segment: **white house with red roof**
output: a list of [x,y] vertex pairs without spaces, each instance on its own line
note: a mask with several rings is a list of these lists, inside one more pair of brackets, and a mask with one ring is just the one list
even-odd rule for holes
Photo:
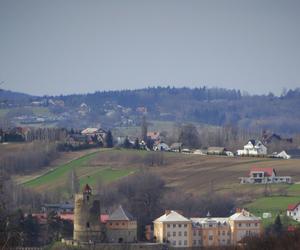
[[287,214],[287,216],[292,217],[294,220],[299,221],[300,221],[300,202],[296,203],[298,204],[292,204],[288,205]]
[[249,177],[240,177],[240,183],[243,184],[267,184],[286,183],[292,183],[292,178],[289,176],[277,176],[276,172],[274,168],[262,168],[252,167],[249,173]]

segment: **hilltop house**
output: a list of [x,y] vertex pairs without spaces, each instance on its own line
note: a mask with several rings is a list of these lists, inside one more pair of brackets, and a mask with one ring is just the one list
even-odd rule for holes
[[255,216],[244,210],[238,210],[236,213],[229,217],[221,218],[216,218],[210,217],[209,212],[206,218],[191,218],[189,219],[185,217],[178,212],[171,210],[167,210],[164,215],[163,215],[154,221],[154,236],[156,241],[160,243],[167,243],[174,247],[218,247],[222,246],[235,245],[242,241],[244,237],[252,235],[258,235],[262,233],[261,218]]
[[153,149],[155,150],[153,151],[170,151],[170,147],[165,143],[161,142],[159,143],[155,145],[154,145]]
[[87,141],[92,141],[90,142],[98,141],[96,142],[100,143],[104,144],[104,142],[107,132],[105,130],[97,128],[87,128],[81,131],[81,135],[83,135],[87,137]]
[[243,147],[245,148],[241,150],[237,150],[237,155],[242,156],[256,156],[267,155],[267,149],[263,144],[261,141],[249,140],[247,144]]
[[277,176],[274,168],[258,168],[254,167],[250,169],[249,177],[240,177],[240,183],[243,184],[266,184],[285,183],[292,183],[292,178],[289,176]]
[[292,217],[294,220],[299,221],[300,221],[300,202],[296,203],[298,204],[292,204],[288,205],[287,214],[287,216]]

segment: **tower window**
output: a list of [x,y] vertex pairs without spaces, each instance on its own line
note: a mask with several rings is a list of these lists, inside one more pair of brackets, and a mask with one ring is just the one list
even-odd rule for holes
[[88,221],[86,224],[87,229],[88,228],[90,227],[90,223]]
[[89,201],[89,195],[87,195],[87,201]]

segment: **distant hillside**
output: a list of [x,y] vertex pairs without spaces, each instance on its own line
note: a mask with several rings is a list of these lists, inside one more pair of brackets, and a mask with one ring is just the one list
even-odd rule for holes
[[242,95],[239,90],[233,90],[218,88],[208,88],[204,87],[191,89],[191,88],[158,87],[134,90],[105,91],[88,94],[81,94],[61,96],[45,97],[32,97],[27,95],[5,91],[0,94],[0,98],[6,98],[15,102],[23,102],[27,99],[29,106],[32,101],[40,101],[41,105],[50,109],[54,113],[58,115],[64,114],[58,118],[59,121],[58,126],[75,127],[79,127],[90,126],[100,124],[105,127],[128,126],[139,126],[140,119],[142,115],[146,114],[149,120],[171,121],[176,122],[193,122],[221,126],[230,125],[244,128],[252,130],[260,130],[265,129],[284,134],[300,133],[300,89],[290,90],[280,97],[274,96],[273,94],[263,95]]
[[11,102],[20,103],[28,103],[33,96],[26,94],[12,91],[8,90],[0,89],[0,103],[3,102],[7,101]]
[[138,107],[145,107],[147,110],[147,115],[149,119],[174,121],[179,122],[197,122],[221,126],[229,124],[251,129],[269,129],[283,133],[289,133],[300,132],[300,89],[288,91],[284,96],[278,97],[271,94],[267,95],[252,95],[242,96],[239,90],[231,90],[215,88],[197,88],[193,89],[187,88],[164,88],[158,87],[138,90],[130,90],[99,92],[93,94],[81,95],[70,95],[61,97],[64,101],[66,106],[73,107],[85,102],[93,110],[97,110],[99,114],[104,113],[116,105],[120,105],[124,107],[128,107],[135,111]]

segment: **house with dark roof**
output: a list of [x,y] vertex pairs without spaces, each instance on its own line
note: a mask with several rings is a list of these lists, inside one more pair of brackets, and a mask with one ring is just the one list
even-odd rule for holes
[[111,243],[132,243],[137,241],[137,222],[131,214],[127,211],[120,205],[119,207],[110,214],[108,219],[106,223],[107,237],[108,241]]
[[287,216],[291,217],[292,218],[297,221],[300,221],[300,202],[296,203],[298,204],[289,204],[287,210]]
[[240,183],[243,184],[267,184],[286,183],[292,183],[292,178],[289,176],[277,176],[276,172],[274,168],[262,168],[252,167],[249,173],[249,177],[240,177]]
[[246,145],[244,145],[244,149],[238,150],[237,151],[237,155],[242,156],[258,156],[267,155],[267,148],[261,141],[257,141],[257,142],[253,139],[250,139]]

